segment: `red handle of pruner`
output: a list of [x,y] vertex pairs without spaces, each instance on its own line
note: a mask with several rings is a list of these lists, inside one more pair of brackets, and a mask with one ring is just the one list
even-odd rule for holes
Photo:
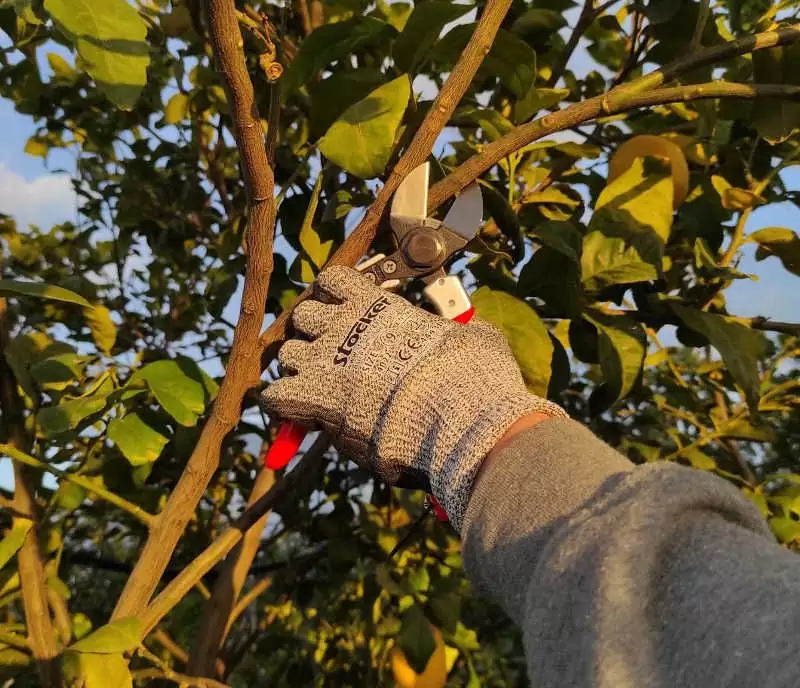
[[302,426],[291,421],[284,421],[281,425],[274,441],[267,452],[264,459],[265,465],[268,469],[275,470],[281,469],[285,467],[297,453],[302,442],[306,434],[306,429]]

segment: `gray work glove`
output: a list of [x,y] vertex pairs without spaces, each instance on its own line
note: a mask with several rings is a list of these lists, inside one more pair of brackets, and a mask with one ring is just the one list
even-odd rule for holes
[[313,341],[290,340],[280,348],[279,361],[286,376],[271,384],[261,396],[264,407],[282,418],[320,427],[331,434],[335,446],[389,483],[395,484],[401,478],[429,486],[447,513],[455,529],[460,530],[473,481],[484,458],[515,420],[534,411],[554,416],[567,416],[559,406],[530,394],[504,337],[494,326],[476,319],[465,325],[433,315],[376,286],[352,268],[332,267],[319,274],[316,289],[335,304],[308,299],[295,309],[292,320],[297,331]]

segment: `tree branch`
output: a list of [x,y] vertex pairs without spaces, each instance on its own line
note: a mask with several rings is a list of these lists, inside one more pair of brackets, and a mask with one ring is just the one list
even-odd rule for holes
[[607,100],[608,94],[589,99],[516,128],[505,136],[485,146],[480,153],[472,157],[441,181],[432,187],[429,194],[429,212],[433,211],[449,198],[460,191],[505,157],[531,143],[565,129],[602,117],[639,108],[674,102],[683,102],[724,97],[747,98],[767,97],[796,100],[800,99],[800,87],[779,85],[754,85],[720,82],[711,82],[703,84],[666,88],[644,93],[627,95],[625,99],[618,99],[612,103]]
[[[49,609],[43,556],[40,547],[37,509],[34,496],[36,484],[24,466],[14,463],[14,510],[33,522],[17,555],[17,560],[29,646],[37,665],[42,685],[46,688],[61,686],[61,674],[58,660],[59,648]],[[31,444],[25,429],[24,404],[19,395],[16,378],[3,353],[6,349],[10,325],[7,320],[7,300],[0,296],[0,406],[2,410],[3,435],[12,448],[27,449]]]
[[242,514],[231,527],[225,531],[170,582],[141,614],[143,633],[144,638],[174,606],[179,603],[194,584],[198,581],[233,549],[243,537],[245,533],[286,496],[292,494],[304,478],[306,473],[315,464],[316,458],[308,452],[298,461],[294,469],[272,487],[269,491]]
[[[424,162],[430,153],[436,140],[471,83],[475,74],[489,51],[499,28],[511,4],[511,0],[488,0],[483,13],[473,35],[441,89],[408,147],[397,163],[363,219],[330,259],[329,265],[355,265],[371,246],[381,220],[390,200],[404,178],[414,169]],[[308,288],[274,321],[261,337],[261,346],[265,353],[262,363],[264,367],[270,362],[274,347],[283,341],[291,312],[296,305],[310,295]]]
[[[265,512],[245,534],[243,540],[225,562],[224,568],[216,582],[211,598],[205,606],[203,618],[198,629],[195,642],[187,669],[191,674],[207,676],[213,672],[217,658],[234,619],[233,610],[254,559],[261,545],[261,536],[270,512]],[[263,466],[257,477],[247,503],[247,509],[251,508],[272,489],[275,483],[274,472]],[[330,445],[330,437],[321,432],[304,457],[308,466],[320,462],[322,456]]]
[[549,89],[555,86],[566,70],[568,63],[582,36],[592,23],[596,17],[597,13],[594,8],[594,0],[585,0],[583,7],[575,26],[564,49],[559,56],[557,63],[553,67],[551,75],[546,84]]
[[207,0],[209,35],[226,90],[248,198],[249,214],[246,234],[248,260],[239,319],[233,337],[232,349],[225,376],[207,423],[177,485],[151,531],[138,562],[121,595],[112,618],[138,615],[150,599],[190,518],[219,464],[222,441],[238,422],[243,398],[247,390],[258,383],[261,371],[258,338],[263,321],[269,284],[273,266],[273,241],[275,214],[273,170],[269,164],[253,90],[241,46],[242,38],[238,24],[234,0]]

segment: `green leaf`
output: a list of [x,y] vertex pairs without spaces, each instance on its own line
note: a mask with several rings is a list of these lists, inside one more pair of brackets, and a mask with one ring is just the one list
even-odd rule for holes
[[89,326],[98,349],[107,356],[111,356],[111,351],[116,341],[117,332],[117,328],[110,316],[110,311],[104,305],[98,305],[84,310],[84,316]]
[[173,95],[169,100],[164,111],[164,124],[176,124],[184,119],[187,115],[189,103],[189,99],[187,95],[179,92]]
[[556,32],[568,24],[561,13],[550,9],[533,8],[525,12],[513,22],[512,30],[515,34],[523,36],[548,35]]
[[431,49],[438,39],[445,25],[474,8],[470,4],[460,5],[435,0],[416,4],[402,32],[394,42],[392,53],[398,71],[415,74],[421,65],[429,58]]
[[673,193],[671,176],[662,174],[646,174],[643,160],[637,157],[628,170],[606,187],[599,197],[583,243],[581,263],[582,280],[587,289],[598,290],[606,286],[656,279],[660,275],[663,249],[670,235],[673,216]]
[[31,367],[30,372],[31,376],[42,389],[63,390],[81,376],[83,359],[72,352],[49,357]]
[[471,296],[476,315],[498,327],[507,338],[528,387],[535,394],[546,398],[551,371],[550,365],[553,354],[553,346],[547,330],[537,314],[527,303],[505,292],[493,290],[484,285]]
[[308,89],[312,104],[310,115],[310,139],[317,140],[350,106],[366,97],[374,90],[385,81],[385,76],[378,70],[371,68],[365,68],[352,71],[338,72],[323,80],[308,83]]
[[58,507],[67,511],[72,511],[82,504],[86,496],[86,491],[81,487],[73,483],[62,481],[54,496],[54,502]]
[[320,26],[303,40],[297,53],[280,79],[282,99],[310,81],[312,77],[333,62],[370,45],[383,43],[396,29],[376,18],[365,16]]
[[100,3],[93,0],[44,0],[44,6],[60,29],[70,40],[78,52],[87,71],[93,78],[99,87],[114,104],[123,109],[131,109],[145,84],[149,62],[149,47],[146,41],[147,25],[137,11],[125,0],[104,0]]
[[56,53],[47,53],[47,59],[48,63],[54,74],[58,78],[73,82],[77,76],[77,72],[62,56]]
[[25,539],[33,524],[32,520],[21,518],[14,518],[12,521],[12,526],[0,543],[0,570],[6,565],[21,547]]
[[574,224],[564,221],[548,221],[537,225],[532,231],[533,238],[543,245],[560,253],[579,265],[582,246],[582,233]]
[[449,593],[444,595],[439,595],[432,597],[429,601],[431,611],[441,628],[450,633],[455,632],[461,613],[461,596],[456,593]]
[[123,454],[134,467],[155,462],[170,439],[151,426],[137,412],[129,412],[123,417],[114,419],[109,425],[107,434],[108,438],[115,443]]
[[397,640],[399,646],[404,653],[409,664],[416,673],[422,673],[435,649],[436,645],[435,639],[429,622],[421,608],[415,604],[409,608],[403,617],[401,630]]
[[565,316],[578,316],[582,308],[582,292],[580,280],[579,267],[574,258],[547,246],[536,251],[520,272],[518,284],[518,293],[523,296],[536,296]]
[[513,129],[513,125],[501,114],[496,110],[491,108],[476,108],[471,107],[460,109],[456,117],[453,118],[453,123],[459,126],[472,122],[478,125],[486,135],[489,141],[493,141],[498,139],[508,133]]
[[131,674],[127,662],[121,653],[96,654],[92,653],[75,652],[70,649],[64,653],[64,675],[70,686],[81,686],[81,688],[107,688],[112,685],[116,688],[132,688],[133,683]]
[[691,447],[680,455],[687,460],[693,468],[700,470],[709,471],[715,470],[717,466],[715,460],[697,447]]
[[721,279],[748,279],[758,280],[756,276],[743,273],[729,267],[719,265],[715,257],[710,250],[708,245],[704,238],[696,238],[694,245],[694,249],[695,267],[699,273],[710,278]]
[[771,227],[754,232],[748,239],[755,242],[759,245],[755,255],[757,261],[763,260],[769,256],[775,256],[779,258],[785,269],[800,277],[800,237],[790,229],[778,227]]
[[365,179],[370,179],[382,173],[390,159],[397,133],[411,94],[411,85],[408,76],[404,75],[376,89],[364,99],[349,107],[331,127],[319,142],[319,149],[330,160],[352,174]]
[[[509,31],[500,29],[492,46],[476,76],[476,83],[489,76],[499,77],[504,85],[519,99],[528,93],[533,84],[536,73],[536,53],[527,43]],[[447,66],[453,66],[471,39],[477,23],[455,26],[439,41],[431,52],[431,59]]]
[[555,89],[547,88],[537,88],[533,85],[526,94],[513,105],[513,118],[516,123],[520,123],[528,121],[541,110],[552,108],[566,98],[570,93],[570,89],[560,88]]
[[598,311],[584,313],[585,318],[598,328],[598,351],[601,368],[606,382],[598,391],[598,395],[593,404],[594,408],[607,408],[626,396],[635,384],[641,372],[645,356],[647,343],[646,335],[640,324],[627,316],[606,314]]
[[748,405],[753,411],[757,410],[759,397],[759,382],[758,360],[766,353],[766,341],[760,333],[722,316],[708,313],[674,303],[669,303],[670,307],[686,326],[706,337],[719,352],[733,377],[743,390]]
[[[771,143],[775,144],[785,140],[800,129],[800,104],[786,99],[772,99],[760,98],[755,101],[752,113],[752,122],[759,134]],[[782,84],[792,86],[800,86],[800,44],[796,42],[787,45],[754,52],[752,56],[753,66],[753,81],[759,83]]]
[[99,628],[87,636],[67,648],[72,652],[83,653],[112,654],[126,652],[134,649],[140,644],[142,631],[141,622],[137,617],[124,617],[111,622]]
[[36,415],[36,423],[42,431],[45,437],[51,437],[77,428],[83,421],[91,416],[104,410],[107,404],[107,394],[92,395],[71,399],[63,400],[56,405],[40,409]]
[[0,280],[0,295],[23,296],[31,296],[46,299],[76,304],[85,307],[91,307],[91,304],[84,298],[78,294],[62,287],[41,283],[16,280]]
[[198,417],[203,414],[208,403],[215,397],[218,387],[197,365],[194,361],[184,357],[175,359],[157,361],[143,367],[131,376],[130,383],[145,381],[163,409],[182,425],[193,426],[197,423]]

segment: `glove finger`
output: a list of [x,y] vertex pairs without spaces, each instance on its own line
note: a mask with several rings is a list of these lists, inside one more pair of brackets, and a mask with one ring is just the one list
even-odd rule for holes
[[364,296],[365,291],[373,290],[378,294],[385,293],[367,278],[354,269],[343,266],[333,266],[322,271],[317,278],[317,286],[326,294],[340,301],[345,301]]
[[263,409],[271,415],[275,415],[281,418],[307,424],[314,418],[313,410],[308,404],[309,392],[305,379],[299,376],[282,378],[272,383],[261,393],[259,401]]
[[292,374],[298,373],[311,356],[311,344],[297,339],[292,339],[283,344],[278,353],[278,361],[282,372]]
[[302,334],[312,338],[316,338],[324,334],[340,312],[339,307],[334,305],[327,305],[315,300],[306,300],[298,305],[294,310],[292,318],[293,324],[296,330]]

